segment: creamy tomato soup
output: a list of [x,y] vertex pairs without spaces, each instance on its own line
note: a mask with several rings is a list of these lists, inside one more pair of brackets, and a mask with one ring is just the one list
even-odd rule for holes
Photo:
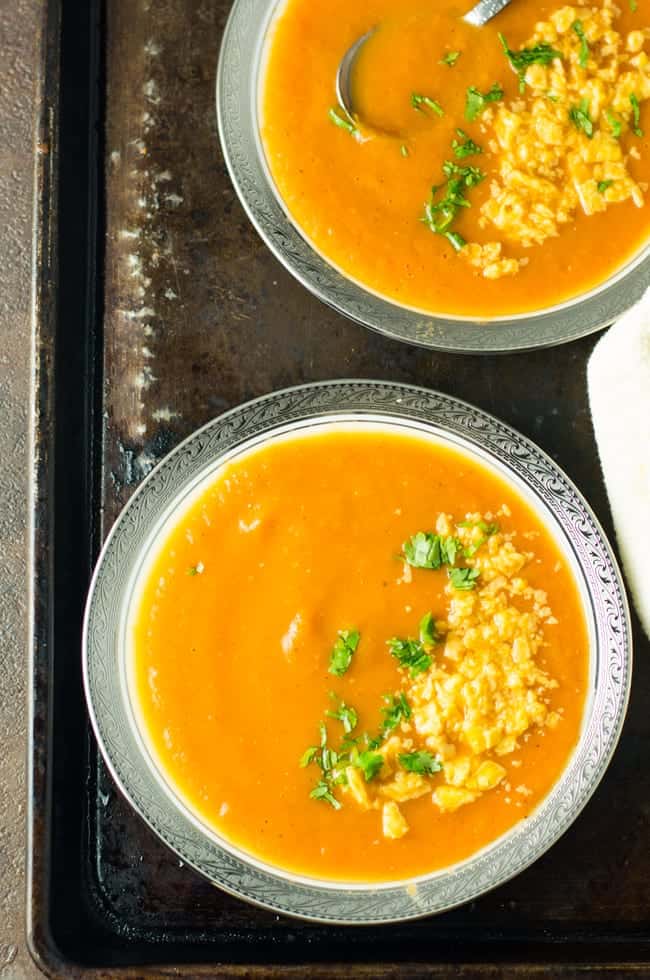
[[579,737],[588,675],[588,640],[580,598],[571,572],[547,528],[512,487],[471,459],[424,439],[391,432],[337,430],[272,443],[224,467],[164,537],[141,586],[131,624],[133,696],[150,751],[169,785],[204,822],[228,840],[273,866],[329,880],[374,882],[409,878],[465,859],[528,816],[558,780]]
[[[650,0],[601,0],[572,4],[518,0],[482,29],[470,27],[460,19],[469,3],[422,0],[285,0],[269,34],[260,95],[260,130],[272,178],[290,215],[317,250],[351,279],[403,305],[427,311],[488,318],[546,308],[593,288],[605,280],[646,242],[650,225],[647,196],[650,173],[647,104],[650,93]],[[350,117],[337,105],[334,84],[339,61],[355,40],[374,28],[374,33],[363,47],[352,78],[354,116]]]

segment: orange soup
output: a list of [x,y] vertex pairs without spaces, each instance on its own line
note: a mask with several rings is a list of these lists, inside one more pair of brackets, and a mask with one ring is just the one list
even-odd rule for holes
[[271,865],[322,879],[373,882],[405,879],[462,861],[528,816],[559,778],[579,737],[588,677],[588,640],[580,598],[571,571],[546,527],[512,487],[471,459],[425,439],[388,431],[337,430],[276,441],[227,465],[191,504],[162,542],[142,585],[132,618],[132,693],[156,764],[181,799],[210,827],[225,839]]
[[[489,318],[547,308],[594,288],[621,267],[647,241],[650,219],[646,201],[650,175],[648,99],[650,95],[650,0],[564,3],[518,0],[482,29],[470,27],[461,19],[469,4],[450,0],[285,0],[269,34],[260,100],[260,127],[267,160],[275,186],[291,217],[316,249],[338,269],[367,288],[402,305],[424,311]],[[336,103],[335,80],[340,60],[355,41],[374,29],[357,58],[351,80],[352,116]]]

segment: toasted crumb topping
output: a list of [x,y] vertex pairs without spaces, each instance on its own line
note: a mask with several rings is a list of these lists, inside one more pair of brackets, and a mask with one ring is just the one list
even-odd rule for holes
[[[479,572],[476,587],[463,592],[454,588],[451,579],[446,586],[446,618],[435,620],[443,640],[430,668],[414,677],[404,668],[402,690],[411,708],[411,716],[397,727],[377,750],[384,762],[377,778],[367,782],[358,767],[348,766],[342,792],[360,808],[381,810],[384,836],[397,839],[409,830],[402,806],[427,794],[441,812],[451,812],[472,803],[507,779],[507,759],[520,748],[521,739],[532,730],[560,725],[562,716],[549,708],[549,694],[559,684],[537,662],[545,640],[545,630],[555,622],[544,591],[530,586],[525,570],[536,560],[533,552],[518,550],[513,535],[491,527],[487,538],[485,530],[494,515],[470,514],[459,524],[449,515],[440,514],[435,525],[439,533],[453,533],[462,545],[469,565]],[[419,751],[430,752],[442,765],[442,770],[431,775],[406,771],[400,764],[400,756]],[[524,783],[518,778],[516,791],[521,798],[528,793]]]
[[[637,110],[650,96],[650,61],[644,48],[650,35],[649,29],[631,31],[626,37],[614,27],[620,12],[613,0],[603,0],[601,7],[588,6],[587,1],[561,7],[545,21],[540,21],[523,47],[529,49],[545,42],[560,54],[548,64],[530,64],[520,76],[522,91],[515,101],[490,107],[481,117],[499,161],[497,175],[490,185],[490,197],[483,205],[481,223],[511,243],[530,249],[559,234],[562,226],[572,221],[579,209],[588,216],[630,199],[638,208],[644,205],[644,188],[634,180],[628,166],[630,158],[639,159],[636,146],[626,150],[619,137],[640,135]],[[488,279],[518,274],[523,261],[503,255],[503,242],[494,241],[483,245],[469,244],[459,253]]]

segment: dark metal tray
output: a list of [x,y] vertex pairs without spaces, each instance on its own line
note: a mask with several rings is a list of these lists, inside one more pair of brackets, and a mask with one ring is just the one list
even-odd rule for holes
[[81,688],[80,633],[85,589],[102,538],[137,483],[166,452],[195,427],[243,400],[296,382],[353,376],[414,382],[458,395],[490,411],[533,438],[563,466],[589,499],[608,532],[612,530],[586,402],[585,365],[594,340],[546,352],[501,358],[444,355],[397,345],[347,322],[321,305],[288,276],[259,241],[236,200],[219,153],[214,110],[214,79],[220,35],[229,6],[228,0],[49,0],[42,91],[36,284],[35,455],[29,941],[42,969],[55,976],[341,976],[351,973],[367,977],[534,974],[569,977],[601,968],[616,976],[650,966],[650,648],[635,621],[636,663],[631,707],[620,747],[597,794],[565,837],[527,872],[480,901],[439,918],[377,930],[326,928],[283,919],[227,897],[180,863],[134,815],[112,786],[89,731]]

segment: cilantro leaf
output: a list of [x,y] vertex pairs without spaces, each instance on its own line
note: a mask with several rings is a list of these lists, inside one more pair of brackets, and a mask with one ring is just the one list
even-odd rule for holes
[[356,710],[341,700],[338,706],[335,710],[329,710],[326,712],[327,716],[339,721],[342,723],[345,733],[348,734],[355,728],[358,722],[358,716]]
[[357,137],[359,133],[357,126],[354,120],[346,111],[335,108],[331,108],[328,113],[330,119],[337,127],[342,129],[352,136]]
[[451,161],[445,161],[442,168],[444,173],[447,178],[451,178],[455,176],[463,180],[466,187],[470,188],[479,184],[485,178],[486,174],[478,168],[473,166],[462,167]]
[[590,140],[593,136],[594,130],[593,123],[589,114],[589,108],[590,104],[588,98],[583,98],[578,106],[572,106],[569,111],[569,118],[577,130],[582,130]]
[[439,760],[434,757],[429,751],[418,751],[413,753],[401,754],[398,757],[400,764],[406,771],[416,773],[423,775],[432,775],[441,771],[443,767]]
[[340,810],[342,805],[341,804],[332,793],[329,785],[325,780],[321,780],[309,794],[312,799],[323,801],[328,803],[336,810]]
[[599,193],[604,194],[607,190],[615,182],[611,179],[607,180],[603,180],[598,182],[597,187]]
[[638,7],[637,0],[629,0],[629,6],[632,13],[638,12],[637,11]]
[[454,589],[461,591],[469,591],[475,588],[477,579],[480,573],[478,569],[470,568],[453,568],[449,570],[449,578]]
[[431,647],[440,642],[440,636],[437,629],[436,623],[431,612],[427,612],[422,618],[419,625],[419,639],[420,643],[424,648]]
[[526,68],[530,65],[535,64],[548,65],[556,58],[561,58],[561,53],[553,48],[548,42],[542,42],[530,48],[524,48],[518,51],[514,51],[510,49],[503,34],[501,32],[498,36],[505,54],[514,70],[520,74],[525,73]]
[[436,101],[427,96],[417,93],[412,93],[411,98],[411,106],[417,111],[423,112],[425,108],[428,109],[435,114],[440,117],[444,116],[444,111],[441,105]]
[[309,765],[314,761],[318,752],[318,747],[312,746],[307,749],[302,755],[299,763],[301,768],[305,768]]
[[571,28],[581,41],[579,57],[579,63],[582,68],[586,67],[587,65],[590,53],[590,49],[584,31],[584,27],[581,20],[577,19],[572,23]]
[[622,130],[622,123],[610,110],[606,110],[605,115],[610,126],[613,137],[617,139],[620,138]]
[[368,750],[357,754],[353,761],[354,765],[362,770],[366,781],[369,782],[375,778],[379,773],[384,764],[384,760],[382,754]]
[[421,643],[413,639],[393,638],[387,641],[392,656],[397,659],[402,667],[409,668],[411,676],[415,676],[428,670],[432,663],[432,658],[424,649]]
[[477,144],[461,129],[457,129],[456,132],[461,141],[454,139],[452,143],[452,148],[454,153],[457,158],[461,159],[471,155],[477,155],[482,153],[482,148]]
[[444,564],[454,565],[456,556],[462,545],[455,537],[442,537],[431,532],[418,532],[403,544],[403,552],[408,564],[415,568],[437,570]]
[[633,111],[633,123],[632,130],[635,135],[640,138],[644,135],[643,131],[640,127],[640,107],[638,99],[636,95],[632,93],[629,98]]
[[443,64],[448,66],[453,67],[460,56],[462,52],[458,51],[451,51],[446,53],[442,59],[440,59],[439,64]]
[[343,676],[349,668],[351,664],[352,658],[357,649],[360,639],[360,633],[355,630],[340,630],[330,658],[329,673],[339,677]]
[[381,726],[381,732],[383,736],[394,729],[403,721],[407,721],[411,718],[412,712],[404,693],[400,692],[399,696],[387,696],[384,698],[385,702],[385,706],[381,708],[383,719]]
[[470,121],[475,121],[477,117],[483,113],[487,107],[489,103],[499,101],[503,98],[504,92],[501,86],[495,83],[488,92],[482,93],[474,87],[467,88],[466,96],[465,117]]

